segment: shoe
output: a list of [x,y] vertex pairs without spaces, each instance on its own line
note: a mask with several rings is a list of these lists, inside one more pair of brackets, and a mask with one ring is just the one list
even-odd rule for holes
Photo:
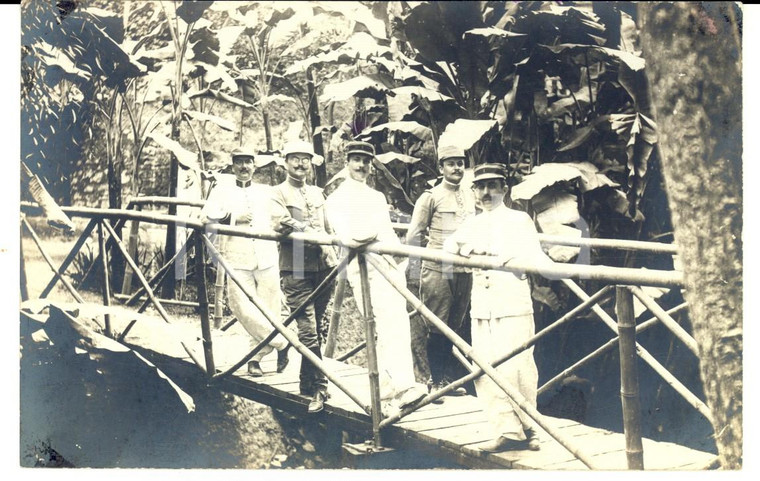
[[525,450],[527,446],[525,441],[519,441],[501,436],[493,440],[481,443],[475,447],[481,451],[492,453],[495,453],[507,451],[512,451]]
[[263,372],[261,369],[259,362],[255,361],[249,361],[247,365],[247,370],[249,375],[253,377],[261,377],[263,376]]
[[[460,386],[455,389],[447,393],[446,392],[446,396],[450,396],[455,397],[465,396],[467,393],[463,387]],[[437,383],[433,384],[433,390],[441,390],[447,387],[450,383],[446,381],[440,381]]]
[[284,348],[284,349],[277,351],[277,356],[276,373],[282,373],[285,369],[289,362],[288,353],[289,347]]
[[[428,393],[432,393],[434,391],[438,390],[438,383],[434,383],[432,380],[428,380],[427,384],[428,392]],[[432,404],[441,405],[444,401],[443,396],[431,401]]]
[[320,389],[316,391],[311,401],[308,406],[307,412],[310,414],[321,412],[324,408],[324,404],[327,400],[328,396],[326,392]]
[[398,397],[398,405],[399,409],[405,409],[405,408],[415,404],[420,400],[426,396],[425,390],[416,385],[404,391],[402,395]]
[[532,451],[538,451],[541,449],[540,444],[540,440],[534,430],[530,428],[524,430],[527,437],[527,448]]

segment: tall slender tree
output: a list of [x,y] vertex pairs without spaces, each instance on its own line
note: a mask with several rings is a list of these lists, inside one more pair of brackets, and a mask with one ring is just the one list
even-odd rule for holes
[[742,375],[743,340],[742,151],[742,34],[741,10],[735,2],[645,3],[639,4],[644,54],[648,61],[647,75],[649,80],[659,128],[661,156],[677,245],[681,248],[686,286],[685,298],[689,303],[694,335],[699,347],[700,367],[707,402],[712,411],[715,437],[723,469],[738,469],[742,467],[743,413]]

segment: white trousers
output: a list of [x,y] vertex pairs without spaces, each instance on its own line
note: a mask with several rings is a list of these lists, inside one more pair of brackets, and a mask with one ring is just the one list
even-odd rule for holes
[[[228,280],[228,293],[229,307],[238,320],[251,337],[250,343],[251,349],[257,345],[275,329],[259,309],[254,305],[232,279]],[[279,272],[277,266],[273,266],[266,269],[242,270],[235,269],[237,276],[257,298],[261,300],[265,308],[277,316],[281,316],[281,293],[279,283]],[[255,355],[252,360],[259,361],[274,349],[281,350],[288,344],[287,340],[279,333],[272,341]]]
[[[476,353],[488,360],[492,361],[521,345],[535,333],[533,314],[529,315],[488,319],[472,319],[472,345]],[[502,436],[517,440],[526,440],[524,429],[531,426],[528,416],[513,403],[506,394],[492,379],[485,374],[475,380],[477,396],[485,413],[495,429],[495,437]],[[497,372],[501,374],[513,388],[517,389],[532,407],[536,408],[538,373],[531,347],[496,368]]]
[[[367,263],[371,305],[376,327],[376,346],[381,400],[388,400],[399,396],[416,384],[414,373],[411,346],[410,322],[406,307],[406,300],[395,289],[371,264]],[[355,258],[347,267],[347,277],[360,312],[364,315],[364,308],[358,263]],[[402,284],[406,285],[405,272],[388,265],[389,269]]]

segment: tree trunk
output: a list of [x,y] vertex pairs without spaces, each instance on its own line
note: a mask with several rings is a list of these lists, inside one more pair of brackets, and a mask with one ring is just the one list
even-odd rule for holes
[[673,221],[675,240],[680,247],[693,332],[699,346],[700,368],[706,399],[714,418],[715,437],[722,467],[726,469],[739,469],[742,465],[742,356],[743,352],[742,309],[742,119],[741,34],[736,19],[742,14],[734,3],[642,3],[638,5],[647,75],[657,117],[662,164]]
[[267,152],[273,152],[273,145],[270,119],[268,111],[267,112],[268,107],[263,105],[262,108],[262,117],[265,134],[266,146]]
[[[324,149],[322,135],[314,135],[314,130],[321,125],[321,121],[319,113],[319,109],[313,77],[313,72],[310,66],[306,71],[307,87],[307,91],[309,99],[309,116],[310,130],[309,134],[313,143],[316,154],[324,157]],[[321,165],[317,165],[315,169],[315,181],[316,185],[323,188],[327,182],[326,173],[326,158]]]
[[[123,162],[123,158],[112,158],[108,160],[107,172],[107,176],[109,203],[109,209],[122,209],[122,182],[121,182]],[[123,277],[125,261],[124,257],[114,248],[111,254],[110,270],[112,281],[114,285],[120,285],[123,281]],[[117,235],[121,236],[122,232],[122,228],[118,226],[115,230]],[[111,219],[107,221],[113,226],[117,223]]]
[[[176,253],[176,225],[172,223],[167,224],[164,260],[167,261],[173,258]],[[173,198],[177,196],[177,188],[179,172],[179,166],[178,161],[174,153],[170,153],[170,165],[169,188],[168,196]],[[163,284],[162,291],[162,298],[171,299],[175,298],[176,275],[169,274]],[[173,120],[171,135],[172,140],[179,141],[180,135],[180,121],[181,117],[176,116]],[[170,204],[168,210],[168,215],[176,215],[178,206]]]

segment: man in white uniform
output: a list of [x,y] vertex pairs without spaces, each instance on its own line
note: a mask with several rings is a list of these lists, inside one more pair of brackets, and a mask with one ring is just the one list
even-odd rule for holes
[[[411,348],[410,323],[406,307],[406,301],[372,265],[367,263],[372,310],[376,321],[377,337],[377,353],[380,382],[380,395],[386,407],[400,409],[413,404],[425,396],[425,390],[415,381]],[[345,243],[357,242],[367,243],[375,240],[390,243],[400,243],[391,223],[388,204],[383,194],[366,185],[375,149],[370,143],[354,141],[347,144],[347,164],[348,176],[342,183],[326,200],[326,215],[328,223],[339,238]],[[358,263],[356,259],[347,266],[347,277],[350,284],[358,307],[364,312]],[[405,273],[403,266],[398,266],[392,256],[383,256],[384,261],[400,282],[405,283]]]
[[[541,248],[533,221],[526,213],[508,208],[503,204],[507,189],[505,168],[500,164],[483,164],[475,168],[473,190],[483,212],[465,220],[457,231],[448,238],[444,245],[445,250],[465,256],[476,254],[496,255],[502,264],[506,265],[515,258],[540,266],[551,262]],[[472,345],[476,353],[492,361],[522,344],[535,334],[530,286],[525,274],[494,270],[474,269],[471,301]],[[540,445],[528,418],[486,374],[475,380],[477,395],[494,428],[494,439],[479,446],[482,451],[492,452],[525,449],[538,450]],[[532,347],[495,368],[534,408],[536,406],[538,374]]]
[[[221,223],[236,226],[247,226],[264,230],[270,229],[270,217],[271,187],[253,182],[254,160],[253,150],[237,149],[232,154],[234,179],[223,175],[211,192],[201,215],[205,222]],[[221,253],[239,276],[273,314],[281,315],[281,294],[279,282],[277,242],[236,236],[221,236]],[[255,347],[274,329],[261,312],[233,281],[228,284],[229,308],[251,337],[251,348]],[[288,341],[279,333],[270,343],[257,353],[247,366],[248,372],[253,377],[263,376],[260,364],[261,359],[273,350],[278,350],[277,372],[282,372],[288,362]]]

